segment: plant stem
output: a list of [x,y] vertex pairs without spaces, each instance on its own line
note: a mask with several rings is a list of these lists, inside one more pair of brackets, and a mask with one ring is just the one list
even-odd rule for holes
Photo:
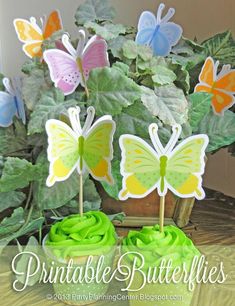
[[160,205],[159,216],[160,232],[163,232],[164,228],[164,218],[165,202],[165,196],[161,196],[160,199]]
[[29,206],[31,200],[33,189],[33,185],[31,181],[29,189],[29,193],[27,199],[25,207],[25,210],[27,210]]
[[82,171],[79,177],[79,208],[80,216],[83,216],[83,180]]

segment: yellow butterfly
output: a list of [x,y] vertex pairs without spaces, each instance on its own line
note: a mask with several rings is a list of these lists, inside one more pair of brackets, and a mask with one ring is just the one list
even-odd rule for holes
[[33,17],[30,18],[30,21],[23,19],[14,19],[14,26],[19,40],[24,43],[23,48],[24,53],[30,58],[37,57],[42,57],[42,49],[41,47],[44,40],[50,37],[53,33],[62,29],[62,24],[61,17],[59,11],[55,10],[56,11],[51,12],[47,20],[42,20],[44,27],[43,32],[37,24],[36,19]]
[[112,184],[113,180],[111,172],[111,161],[113,157],[113,152],[112,143],[115,130],[115,123],[109,115],[104,116],[99,119],[92,125],[95,114],[95,110],[92,106],[87,109],[87,117],[83,128],[81,127],[79,115],[81,111],[79,107],[68,108],[68,111],[71,127],[62,121],[53,119],[48,120],[46,124],[46,129],[48,136],[48,140],[49,144],[48,149],[48,159],[50,163],[49,175],[46,183],[48,187],[52,186],[56,181],[65,181],[76,168],[79,174],[81,174],[86,170],[97,180],[102,180]]
[[162,145],[157,132],[159,127],[155,124],[151,124],[149,128],[149,133],[154,149],[150,145],[140,138],[132,135],[122,135],[119,140],[122,153],[121,169],[121,173],[123,177],[123,187],[119,194],[119,199],[124,200],[129,197],[138,198],[145,197],[154,190],[157,189],[160,196],[164,196],[169,188],[177,196],[185,198],[194,196],[198,199],[202,199],[205,195],[201,185],[203,181],[201,177],[204,172],[205,162],[204,164],[205,150],[208,144],[208,139],[207,135],[194,135],[182,141],[179,145],[175,146],[181,133],[181,126],[177,125],[173,126],[173,133],[165,149]]

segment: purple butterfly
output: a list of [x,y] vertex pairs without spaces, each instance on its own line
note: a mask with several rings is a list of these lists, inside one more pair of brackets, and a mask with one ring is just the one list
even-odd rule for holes
[[78,45],[76,50],[70,42],[68,35],[64,34],[62,37],[62,42],[64,46],[68,52],[61,50],[56,49],[52,49],[45,51],[43,56],[45,61],[48,65],[50,71],[50,75],[52,80],[55,84],[55,86],[61,89],[66,96],[74,92],[78,85],[80,84],[84,87],[86,87],[86,82],[89,76],[90,71],[95,68],[109,66],[109,62],[107,50],[107,45],[105,41],[101,38],[95,35],[86,43],[86,36],[84,30],[79,30],[79,40]]

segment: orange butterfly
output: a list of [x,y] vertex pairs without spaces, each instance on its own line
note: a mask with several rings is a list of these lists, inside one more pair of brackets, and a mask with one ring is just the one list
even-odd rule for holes
[[19,40],[24,43],[23,48],[24,53],[31,58],[36,57],[42,57],[42,42],[46,39],[50,37],[53,33],[62,29],[62,24],[61,17],[59,11],[55,10],[55,11],[51,12],[46,21],[46,16],[41,20],[43,25],[43,30],[38,26],[35,18],[33,17],[30,18],[30,21],[23,19],[14,19],[14,26]]
[[229,65],[223,65],[223,66],[219,74],[217,76],[217,71],[219,64],[218,60],[215,64],[211,57],[208,57],[205,62],[200,73],[199,78],[200,83],[196,85],[194,92],[207,92],[213,94],[212,99],[212,106],[215,114],[223,115],[224,111],[231,107],[235,102],[235,96],[234,98],[235,90],[235,70],[230,68],[232,67]]

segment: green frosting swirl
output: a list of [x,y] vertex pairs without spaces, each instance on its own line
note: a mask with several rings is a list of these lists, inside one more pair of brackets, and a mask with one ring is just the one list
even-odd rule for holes
[[63,220],[52,225],[47,239],[45,245],[51,247],[55,255],[60,258],[70,258],[79,256],[100,255],[107,251],[116,244],[116,235],[114,226],[106,215],[99,211],[91,211],[83,214],[82,218],[78,213],[65,218]]
[[[137,252],[141,254],[144,258],[145,262],[144,269],[147,269],[149,267],[158,267],[164,258],[167,262],[170,258],[172,261],[172,268],[175,268],[176,266],[180,266],[185,262],[188,268],[194,256],[200,256],[200,252],[196,248],[191,240],[187,237],[183,231],[176,227],[171,225],[164,227],[164,231],[160,232],[159,224],[154,226],[145,226],[139,231],[135,231],[131,230],[128,234],[123,240],[122,245],[122,252]],[[132,261],[135,256],[133,255],[129,255],[127,260]]]

